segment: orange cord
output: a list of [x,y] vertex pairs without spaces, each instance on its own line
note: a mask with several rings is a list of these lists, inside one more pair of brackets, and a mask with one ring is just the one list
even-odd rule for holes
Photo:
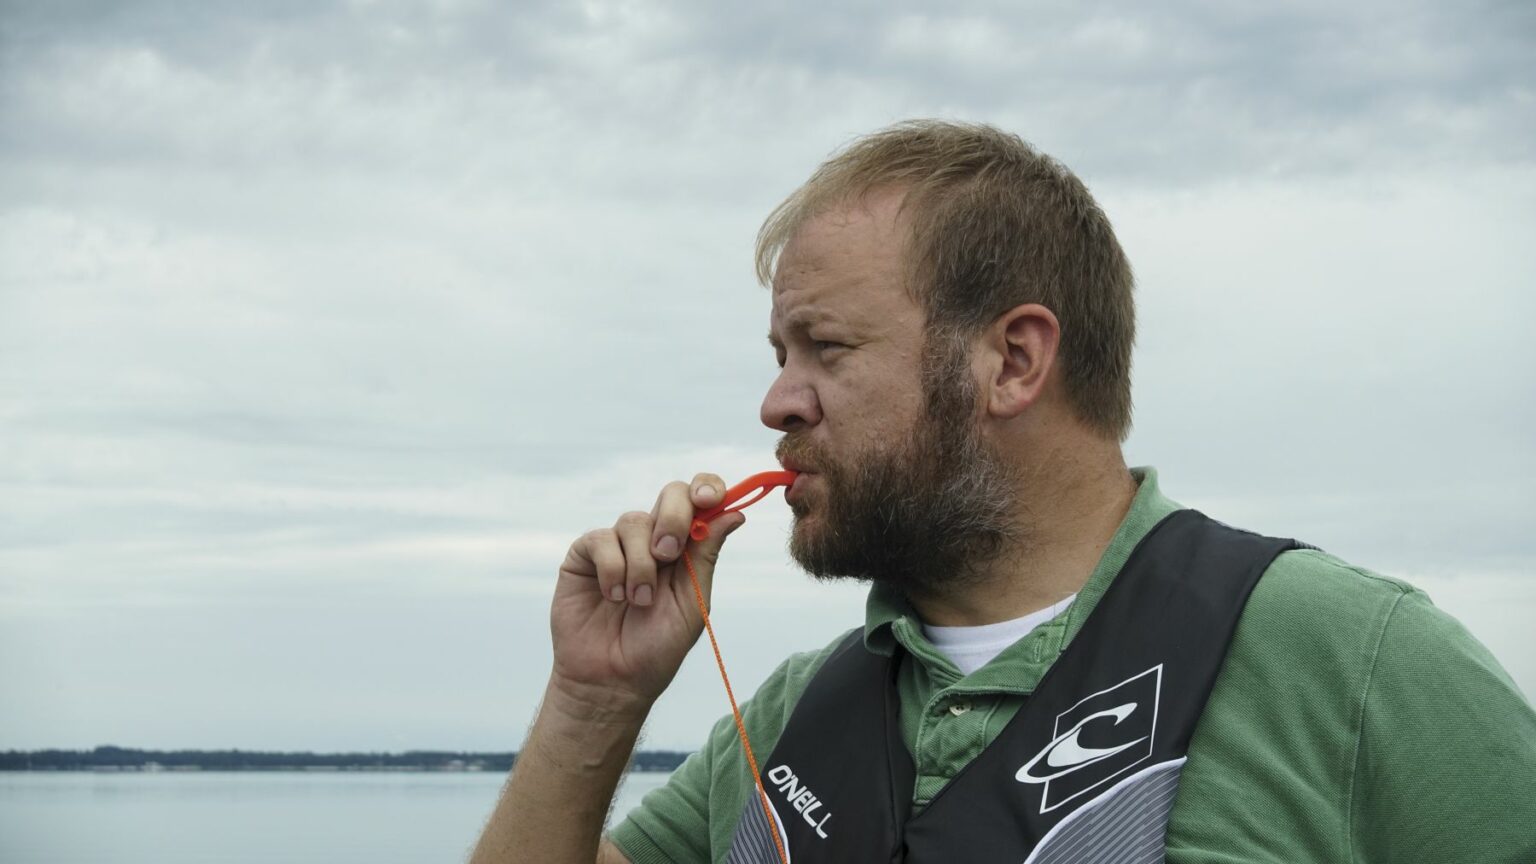
[[781,840],[779,826],[762,782],[759,770],[725,667],[712,626],[700,583],[689,555],[685,549],[683,559],[692,582],[694,593],[730,703],[738,733],[745,752],[763,811],[778,854],[782,864],[788,864],[788,857]]

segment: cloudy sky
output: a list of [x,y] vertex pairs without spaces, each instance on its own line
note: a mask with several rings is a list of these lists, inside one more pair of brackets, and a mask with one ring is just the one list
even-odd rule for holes
[[[547,607],[555,567],[575,535],[649,503],[664,482],[709,469],[732,479],[770,466],[775,434],[757,424],[758,401],[777,368],[764,340],[769,296],[752,281],[751,242],[760,219],[829,152],[861,133],[915,115],[984,120],[1016,132],[1075,168],[1107,208],[1137,269],[1141,319],[1131,463],[1158,466],[1166,492],[1231,523],[1308,540],[1361,565],[1415,582],[1488,644],[1528,694],[1536,693],[1536,504],[1536,348],[1536,8],[1525,2],[1169,3],[824,4],[377,2],[25,3],[0,1],[0,748],[122,746],[287,749],[516,748],[548,670]],[[724,651],[748,691],[789,651],[816,648],[861,619],[860,590],[811,584],[783,554],[789,511],[778,498],[756,507],[725,553],[715,602]],[[726,704],[707,652],[696,651],[653,716],[647,745],[690,749]]]

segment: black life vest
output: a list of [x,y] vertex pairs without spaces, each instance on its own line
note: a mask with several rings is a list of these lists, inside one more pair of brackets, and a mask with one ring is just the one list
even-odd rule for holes
[[[887,658],[867,650],[858,630],[849,634],[809,683],[771,755],[759,764],[792,864],[939,864],[943,862],[1163,862],[1167,823],[1191,735],[1207,701],[1247,598],[1275,556],[1306,545],[1235,529],[1188,509],[1167,516],[1142,539],[1081,629],[1004,730],[915,816],[909,814],[916,773],[900,732],[895,677],[902,650]],[[779,860],[755,789],[743,808],[726,861],[730,864],[776,864]]]

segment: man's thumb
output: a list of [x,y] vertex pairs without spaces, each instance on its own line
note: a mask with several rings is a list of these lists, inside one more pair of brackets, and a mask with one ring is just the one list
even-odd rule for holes
[[712,572],[727,537],[745,523],[746,518],[741,512],[731,512],[720,515],[709,524],[709,536],[698,543],[696,558],[704,563],[704,568]]

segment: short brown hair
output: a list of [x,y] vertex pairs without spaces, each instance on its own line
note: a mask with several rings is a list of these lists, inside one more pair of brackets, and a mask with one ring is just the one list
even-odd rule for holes
[[756,258],[758,280],[770,285],[779,253],[805,222],[823,211],[880,188],[905,188],[902,210],[910,214],[912,234],[906,267],[913,298],[925,308],[930,337],[970,339],[1011,307],[1034,302],[1053,310],[1061,325],[1060,361],[1066,393],[1079,417],[1094,430],[1123,442],[1131,426],[1131,356],[1135,330],[1132,271],[1107,218],[1077,176],[1018,137],[988,125],[913,119],[861,137],[828,159],[766,219],[758,235]]

